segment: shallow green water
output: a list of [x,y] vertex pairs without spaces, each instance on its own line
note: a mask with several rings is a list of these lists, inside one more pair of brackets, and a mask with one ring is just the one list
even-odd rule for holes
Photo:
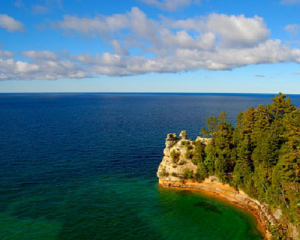
[[226,202],[198,192],[160,188],[156,182],[141,178],[137,179],[124,179],[121,183],[112,178],[108,177],[89,181],[77,181],[65,183],[59,186],[47,185],[36,187],[9,202],[5,210],[0,213],[0,239],[108,239],[203,239],[213,239],[232,240],[236,239],[253,240],[263,239],[260,232],[256,228],[256,221],[250,214]]

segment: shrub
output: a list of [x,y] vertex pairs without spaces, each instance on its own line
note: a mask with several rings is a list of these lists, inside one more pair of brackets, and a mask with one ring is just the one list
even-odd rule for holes
[[164,169],[162,169],[161,174],[162,176],[167,177],[169,176],[169,173]]
[[193,155],[192,151],[190,151],[194,148],[193,147],[189,141],[185,141],[184,144],[184,145],[186,149],[185,158],[188,159],[192,159]]
[[191,150],[190,152],[189,148],[186,148],[185,158],[188,159],[192,158],[191,157]]
[[172,161],[173,163],[177,163],[179,159],[180,153],[175,150],[173,150],[170,155],[171,155]]
[[187,161],[181,160],[179,163],[179,165],[184,165],[186,162]]
[[184,169],[183,174],[183,178],[186,179],[194,179],[194,176],[193,171],[192,171],[189,169]]

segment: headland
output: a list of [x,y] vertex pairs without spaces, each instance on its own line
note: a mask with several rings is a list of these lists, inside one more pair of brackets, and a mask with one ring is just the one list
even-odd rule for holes
[[[209,144],[211,140],[210,138],[205,138],[197,137],[195,141],[187,138],[187,131],[182,131],[178,138],[176,133],[171,133],[167,135],[164,152],[164,156],[159,166],[157,173],[159,180],[159,185],[163,187],[190,190],[201,191],[215,196],[225,200],[252,213],[257,220],[259,230],[261,230],[266,239],[272,239],[272,234],[269,226],[277,226],[280,222],[280,218],[282,214],[280,208],[270,209],[267,204],[266,204],[248,196],[244,191],[235,188],[227,184],[222,183],[217,177],[212,175],[205,178],[204,179],[199,176],[199,164],[196,163],[191,156],[197,154],[197,147],[201,146],[205,146]],[[291,238],[289,239],[299,240],[298,234],[296,229],[291,223],[286,234]]]

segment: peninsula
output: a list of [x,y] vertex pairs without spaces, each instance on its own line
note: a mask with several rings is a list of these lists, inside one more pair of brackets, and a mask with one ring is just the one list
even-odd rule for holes
[[264,232],[266,239],[287,239],[300,240],[300,233],[300,125],[300,110],[291,104],[291,100],[283,94],[280,94],[273,99],[273,104],[264,106],[260,105],[255,109],[251,107],[237,116],[235,128],[226,118],[226,114],[222,113],[218,117],[210,117],[207,121],[207,128],[201,130],[201,135],[194,140],[188,139],[186,131],[182,131],[177,138],[177,133],[167,134],[166,145],[164,155],[157,172],[160,186],[184,189],[204,191],[208,193],[213,194],[249,211],[257,218],[260,228]]

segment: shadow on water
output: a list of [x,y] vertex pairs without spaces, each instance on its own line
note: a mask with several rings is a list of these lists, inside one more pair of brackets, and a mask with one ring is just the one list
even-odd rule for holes
[[193,192],[189,190],[185,190],[181,191],[178,191],[177,194],[185,196],[189,196],[193,195]]
[[222,211],[219,210],[218,207],[217,207],[210,203],[206,202],[199,202],[193,205],[196,207],[200,207],[207,211],[210,211],[215,213],[222,214]]

